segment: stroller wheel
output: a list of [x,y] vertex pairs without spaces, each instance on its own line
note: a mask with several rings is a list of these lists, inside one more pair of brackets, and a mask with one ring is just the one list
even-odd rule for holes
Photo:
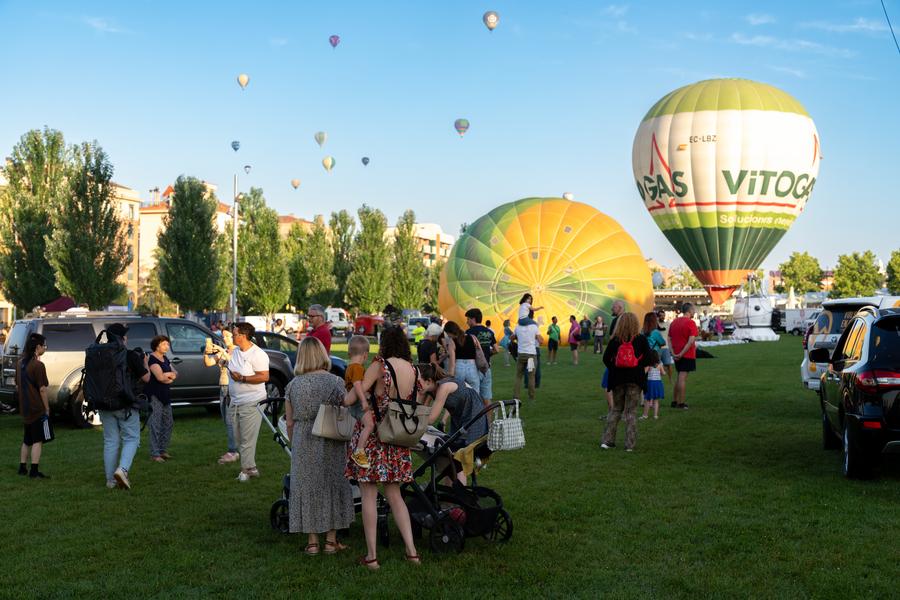
[[287,499],[280,499],[273,503],[270,512],[270,522],[273,529],[282,533],[289,533],[289,504]]
[[485,538],[494,542],[506,542],[511,538],[513,530],[513,523],[510,515],[505,509],[499,509],[496,519],[491,529],[483,535]]
[[387,514],[379,514],[377,518],[377,536],[379,544],[383,547],[389,547],[390,539]]
[[430,531],[429,541],[432,551],[436,553],[445,553],[454,552],[458,553],[463,550],[465,539],[465,534],[462,527],[448,517],[444,517],[438,521]]

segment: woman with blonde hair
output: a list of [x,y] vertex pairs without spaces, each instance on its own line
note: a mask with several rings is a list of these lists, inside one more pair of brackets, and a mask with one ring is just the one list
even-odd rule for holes
[[[332,554],[348,548],[336,539],[336,529],[346,529],[355,520],[350,482],[344,477],[347,454],[347,443],[312,435],[312,427],[321,404],[340,405],[345,395],[345,385],[342,379],[330,373],[330,359],[323,344],[315,337],[307,337],[299,345],[294,373],[296,377],[289,383],[286,390],[285,414],[292,451],[290,485],[289,529],[291,533],[303,532],[308,535],[305,553],[309,555]],[[324,549],[320,549],[319,536],[325,532]]]
[[635,313],[627,312],[619,316],[614,332],[603,354],[603,361],[608,370],[608,385],[613,394],[613,406],[609,415],[601,443],[601,448],[605,450],[614,447],[618,423],[624,414],[626,424],[625,447],[626,452],[633,451],[636,441],[636,410],[646,386],[646,378],[645,367],[650,366],[650,348],[646,338],[641,334],[638,319]]

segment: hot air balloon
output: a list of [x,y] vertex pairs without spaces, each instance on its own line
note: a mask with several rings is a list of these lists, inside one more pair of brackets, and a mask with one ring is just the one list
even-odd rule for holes
[[457,132],[459,133],[460,137],[463,137],[467,131],[470,125],[468,119],[460,118],[455,121],[454,126]]
[[565,340],[569,314],[595,316],[601,313],[609,323],[612,302],[620,299],[641,318],[653,308],[654,297],[650,272],[637,244],[617,222],[588,205],[559,198],[527,198],[499,206],[469,225],[453,247],[442,274],[439,292],[439,308],[443,317],[465,324],[465,311],[473,307],[481,308],[485,319],[491,319],[500,335],[503,319],[517,320],[518,303],[525,292],[530,292],[534,298],[534,305],[546,307],[534,315],[543,331],[554,314],[559,318]]
[[369,157],[362,157],[361,161],[364,166],[366,166],[368,165],[370,161]]
[[234,141],[232,141],[231,144],[232,149],[236,152],[239,148],[240,146],[240,142],[236,140]]
[[250,79],[248,75],[242,73],[237,77],[237,81],[240,86],[243,89],[241,90],[245,89],[248,84]]
[[329,174],[331,172],[336,163],[333,157],[327,155],[322,161],[323,166]]
[[489,31],[493,31],[497,26],[499,21],[499,14],[494,11],[486,11],[483,16],[483,21],[485,25],[489,30]]
[[566,192],[562,194],[563,199],[571,201],[574,200],[574,195],[570,192]]
[[327,133],[323,131],[320,131],[314,134],[314,138],[320,148],[326,143],[327,139]]
[[244,168],[245,173],[248,174],[251,170],[251,165],[245,165]]
[[820,144],[816,127],[806,110],[794,97],[772,86],[742,79],[713,79],[682,87],[664,96],[646,114],[635,136],[632,155],[633,172],[640,196],[657,225],[717,303],[723,303],[741,283],[748,271],[755,270],[778,242],[808,202],[817,177],[820,159]]
[[291,182],[290,182],[293,188],[296,189],[300,186],[300,182],[301,183],[299,179],[292,179]]
[[331,35],[329,38],[329,42],[332,47],[333,48],[337,48],[336,47],[340,42],[340,37],[337,35]]

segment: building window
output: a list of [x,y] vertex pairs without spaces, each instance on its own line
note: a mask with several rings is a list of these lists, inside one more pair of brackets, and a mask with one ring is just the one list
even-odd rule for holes
[[134,270],[131,268],[129,268],[127,272],[127,277],[128,281],[133,281],[134,279]]

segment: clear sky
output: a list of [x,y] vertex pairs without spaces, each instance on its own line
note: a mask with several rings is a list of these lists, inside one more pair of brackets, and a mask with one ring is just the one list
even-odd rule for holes
[[[4,57],[0,103],[0,152],[7,154],[25,131],[46,125],[61,130],[69,143],[96,139],[112,158],[116,180],[148,197],[149,188],[166,186],[182,173],[218,184],[220,199],[230,203],[233,173],[240,172],[239,188],[263,187],[268,203],[280,212],[306,217],[367,203],[383,210],[391,223],[409,207],[421,222],[437,222],[451,234],[501,203],[529,196],[560,196],[565,190],[618,220],[651,258],[673,267],[682,262],[644,209],[631,173],[631,146],[639,121],[656,100],[677,87],[711,77],[743,77],[775,85],[800,99],[818,126],[824,160],[808,207],[762,265],[772,269],[794,250],[808,250],[829,268],[843,252],[872,249],[884,260],[899,246],[900,203],[891,199],[897,188],[896,141],[900,136],[900,61],[878,0],[769,2],[655,1],[621,3],[532,0],[421,2],[67,2],[0,0],[0,56]],[[500,12],[500,26],[490,34],[480,20],[486,9]],[[457,137],[452,124],[460,116],[472,122],[464,140]],[[900,24],[900,0],[885,0],[895,27]],[[328,143],[320,150],[312,137],[317,130],[328,131]],[[320,162],[328,154],[337,160],[333,173],[327,175]],[[244,92],[235,81],[242,71],[252,78]],[[327,41],[332,33],[342,37],[336,50]],[[303,181],[297,192],[288,184],[293,177]],[[231,140],[240,140],[240,151],[232,152]]]

